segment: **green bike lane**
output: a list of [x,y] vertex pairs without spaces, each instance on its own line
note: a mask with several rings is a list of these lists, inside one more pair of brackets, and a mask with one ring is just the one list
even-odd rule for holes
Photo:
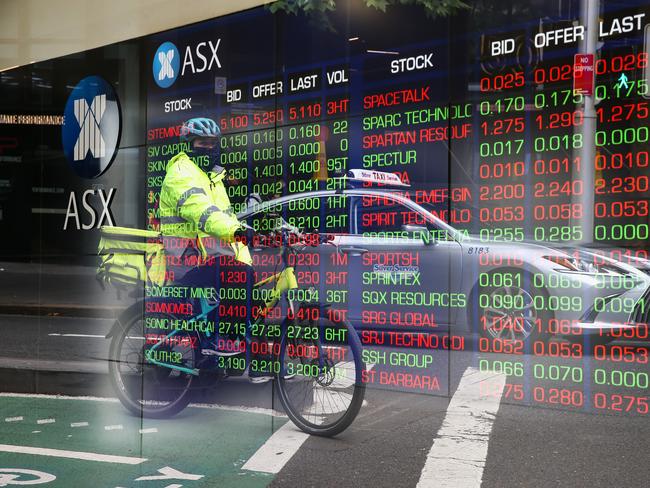
[[[260,409],[234,410],[209,406],[191,406],[171,419],[143,419],[129,415],[118,402],[104,399],[18,395],[2,394],[0,400],[0,486],[27,484],[66,488],[72,487],[117,488],[136,487],[205,487],[224,486],[263,487],[272,481],[272,475],[242,469],[243,465],[287,420]],[[37,482],[38,474],[22,474],[14,469],[39,471],[45,480]]]

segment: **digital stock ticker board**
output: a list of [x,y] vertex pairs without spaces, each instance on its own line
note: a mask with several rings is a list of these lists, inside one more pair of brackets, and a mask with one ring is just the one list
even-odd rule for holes
[[[216,162],[227,170],[226,187],[235,213],[244,215],[250,195],[277,202],[244,217],[259,233],[270,232],[282,220],[305,233],[327,235],[329,243],[307,247],[292,258],[297,278],[296,300],[318,302],[319,307],[290,312],[278,306],[255,323],[254,302],[266,300],[272,291],[250,286],[246,267],[225,254],[195,263],[168,254],[165,286],[147,286],[146,329],[154,338],[177,328],[215,334],[221,348],[243,354],[214,358],[224,370],[278,373],[273,351],[286,313],[301,314],[299,320],[348,320],[360,335],[366,367],[362,379],[370,387],[446,396],[454,370],[470,366],[507,375],[504,402],[605,414],[648,415],[648,323],[650,299],[649,225],[650,163],[650,76],[646,28],[650,15],[649,4],[602,1],[595,13],[588,2],[529,2],[509,11],[475,2],[450,17],[430,19],[420,7],[392,7],[385,12],[341,1],[326,22],[303,15],[276,15],[259,8],[147,37],[145,54],[153,67],[147,88],[147,225],[152,231],[160,229],[160,192],[169,159],[187,147],[179,140],[181,123],[192,117],[214,118],[222,131]],[[251,249],[255,283],[273,275],[282,262],[277,248]],[[214,271],[214,285],[193,287],[174,285],[179,268],[198,265]],[[218,308],[202,321],[187,322],[196,313],[196,298],[219,300]],[[196,164],[207,172],[212,164],[208,157],[195,157]],[[487,384],[480,394],[502,396]],[[383,172],[400,177],[390,184]]]

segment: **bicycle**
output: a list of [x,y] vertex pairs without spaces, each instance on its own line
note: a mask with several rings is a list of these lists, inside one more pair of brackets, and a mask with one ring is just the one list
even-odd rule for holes
[[[330,320],[322,311],[327,307],[315,301],[297,302],[291,293],[299,289],[294,266],[290,266],[290,256],[314,244],[314,239],[283,227],[271,238],[281,249],[281,270],[254,284],[252,288],[261,289],[266,285],[272,284],[265,300],[255,306],[254,322],[247,320],[245,346],[233,353],[218,352],[215,347],[215,333],[199,326],[218,305],[206,298],[200,298],[200,312],[184,322],[184,326],[162,334],[147,332],[154,326],[168,325],[177,317],[168,314],[155,323],[143,314],[144,299],[129,307],[117,320],[108,336],[112,338],[109,353],[109,370],[111,381],[122,404],[134,414],[155,418],[169,417],[179,412],[189,404],[198,379],[202,374],[217,370],[218,374],[209,376],[207,382],[210,386],[224,376],[220,371],[225,365],[233,367],[242,374],[247,358],[242,357],[253,343],[250,333],[251,327],[260,326],[274,308],[284,302],[287,312],[281,323],[281,340],[257,344],[273,359],[263,360],[265,369],[274,375],[282,405],[289,419],[306,433],[322,436],[333,436],[342,432],[351,424],[359,412],[365,393],[365,386],[362,380],[363,364],[361,343],[353,326],[346,320]],[[317,235],[318,244],[332,243],[326,236]]]

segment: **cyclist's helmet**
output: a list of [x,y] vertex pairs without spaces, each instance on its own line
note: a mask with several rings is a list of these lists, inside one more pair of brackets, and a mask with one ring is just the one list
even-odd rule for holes
[[192,118],[183,123],[180,130],[180,136],[181,142],[189,142],[190,144],[197,138],[207,139],[214,138],[216,140],[221,134],[220,128],[214,120],[207,118]]

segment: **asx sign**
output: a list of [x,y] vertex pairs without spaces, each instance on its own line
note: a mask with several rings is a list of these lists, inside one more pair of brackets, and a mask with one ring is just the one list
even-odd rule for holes
[[193,74],[201,73],[222,67],[218,52],[220,46],[221,40],[220,38],[215,41],[209,40],[186,46],[183,53],[181,66],[181,57],[180,52],[176,45],[171,42],[164,42],[159,46],[154,55],[152,67],[153,69],[153,77],[156,84],[162,88],[167,88],[173,84],[179,76],[185,76],[186,72]]
[[[72,91],[66,103],[62,131],[62,140],[64,152],[71,168],[77,175],[85,179],[96,179],[107,170],[117,154],[121,130],[121,118],[119,102],[115,91],[107,81],[98,76],[88,76],[80,81]],[[74,191],[70,192],[63,229],[87,230],[104,225],[114,225],[110,208],[115,192],[114,188],[105,191],[101,185],[94,185],[94,189],[85,191],[79,198]],[[80,209],[87,214],[87,218],[81,218]]]
[[[106,191],[102,188],[86,189],[80,197],[74,191],[70,192],[65,220],[63,226],[63,230],[68,230],[69,227],[75,230],[88,230],[105,226],[115,226],[111,208],[111,203],[116,192],[116,188],[111,188]],[[78,200],[80,200],[83,209],[88,218],[83,218],[80,214]],[[91,203],[92,200],[97,200],[98,197],[101,209]]]

